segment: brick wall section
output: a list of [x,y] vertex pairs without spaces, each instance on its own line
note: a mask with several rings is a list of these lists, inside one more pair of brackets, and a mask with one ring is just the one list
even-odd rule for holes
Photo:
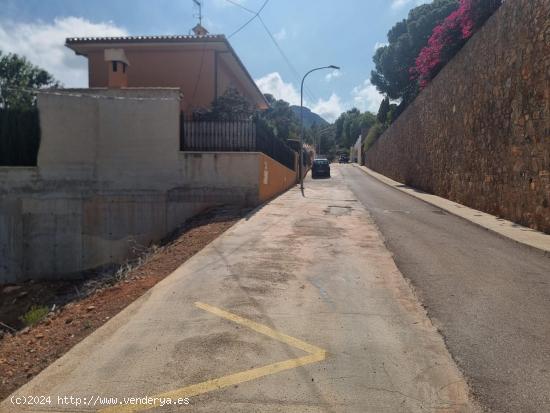
[[465,46],[367,153],[366,164],[371,168],[393,179],[469,206],[545,232],[550,232],[550,0],[507,0],[501,8]]

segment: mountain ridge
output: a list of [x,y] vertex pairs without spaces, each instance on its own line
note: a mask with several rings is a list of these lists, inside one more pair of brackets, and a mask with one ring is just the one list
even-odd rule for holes
[[[304,120],[304,127],[308,128],[315,124],[319,126],[324,126],[330,123],[319,115],[312,111],[306,107],[303,108]],[[295,105],[291,105],[290,108],[300,120],[300,106]]]

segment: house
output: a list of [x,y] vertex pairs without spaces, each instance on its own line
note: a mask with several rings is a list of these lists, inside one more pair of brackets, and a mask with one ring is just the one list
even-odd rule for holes
[[181,109],[189,116],[194,112],[200,112],[209,108],[212,102],[229,88],[234,88],[248,100],[252,107],[259,109],[267,109],[268,103],[243,64],[224,35],[207,35],[200,35],[144,36],[67,38],[66,45],[78,55],[84,56],[88,59],[89,81],[89,88],[134,88],[179,87],[183,95]]

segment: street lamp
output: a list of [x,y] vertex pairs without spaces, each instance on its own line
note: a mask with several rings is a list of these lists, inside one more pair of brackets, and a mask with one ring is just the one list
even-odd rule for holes
[[303,194],[304,189],[303,180],[304,158],[303,148],[304,134],[303,109],[303,92],[304,82],[307,76],[314,71],[326,69],[331,69],[340,70],[340,67],[333,65],[328,65],[330,66],[325,66],[312,69],[305,74],[302,79],[301,84],[301,103],[300,108],[301,122],[300,145],[300,161],[299,165],[300,181],[300,188]]

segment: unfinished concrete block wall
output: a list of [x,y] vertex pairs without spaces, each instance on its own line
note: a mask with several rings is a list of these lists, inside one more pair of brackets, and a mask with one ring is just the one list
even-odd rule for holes
[[94,181],[102,188],[169,188],[179,184],[178,167],[179,127],[179,89],[170,88],[164,89],[70,89],[58,94],[43,94],[38,97],[38,104],[42,137],[37,162],[41,177],[47,180],[69,179]]
[[185,183],[186,193],[196,199],[210,200],[214,199],[220,202],[228,204],[239,204],[253,206],[270,199],[291,187],[297,182],[297,153],[295,157],[295,170],[290,169],[264,154],[259,152],[181,152],[180,157],[182,172],[182,179]]
[[120,262],[141,252],[151,243],[159,240],[202,209],[214,205],[216,201],[186,196],[179,163],[179,120],[180,102],[179,89],[68,90],[38,96],[42,139],[36,168],[0,168],[0,283],[43,278],[65,278],[79,275],[84,270]]
[[63,91],[38,96],[42,135],[37,168],[0,167],[0,284],[31,279],[55,279],[81,276],[83,270],[119,263],[140,253],[151,243],[159,241],[189,218],[206,208],[226,204],[254,206],[286,189],[295,182],[295,173],[260,153],[226,152],[179,152],[179,89],[84,89]]
[[550,234],[550,0],[512,0],[505,3],[417,98],[366,154],[367,166],[393,179],[466,205]]
[[180,152],[180,159],[181,175],[186,191],[189,196],[199,197],[206,200],[215,199],[222,203],[229,204],[255,205],[259,204],[258,187],[258,159],[259,153],[253,152]]

